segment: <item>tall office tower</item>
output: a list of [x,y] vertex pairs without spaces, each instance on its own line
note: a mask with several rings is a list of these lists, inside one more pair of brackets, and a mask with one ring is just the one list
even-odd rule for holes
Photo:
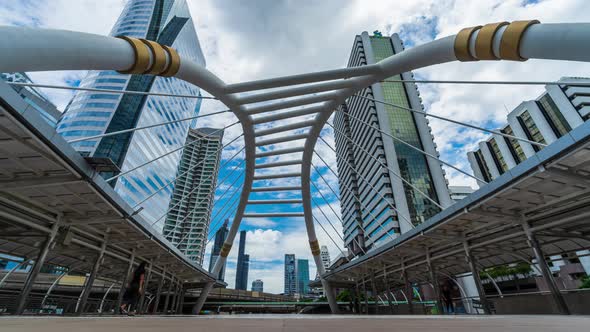
[[[508,123],[500,131],[506,134],[527,139],[538,143],[551,144],[574,129],[590,119],[590,78],[564,77],[559,80],[567,83],[562,85],[546,85],[544,93],[534,100],[523,102],[507,115]],[[468,152],[468,159],[475,175],[488,182],[494,180],[534,155],[543,148],[520,140],[510,139],[500,135],[494,134],[490,138],[479,143],[476,151]],[[585,250],[577,252],[578,258],[586,273],[590,275],[590,251]],[[566,263],[562,261],[555,261],[551,269],[556,273]],[[553,255],[553,260],[560,257]],[[575,85],[581,83],[587,85]]]
[[[68,106],[56,129],[66,140],[70,140],[156,124],[189,117],[196,115],[200,108],[200,99],[194,99],[84,91],[77,93]],[[205,61],[189,11],[185,0],[129,0],[111,32],[111,36],[126,36],[153,40],[176,49],[181,57],[205,67]],[[98,158],[109,158],[123,172],[133,169],[183,145],[190,126],[190,120],[128,133],[76,142],[71,145],[84,156]],[[85,88],[90,88],[176,94],[199,95],[199,88],[176,78],[147,75],[127,75],[112,71],[90,71],[79,85]],[[121,196],[132,206],[157,191],[174,178],[181,155],[179,151],[142,167],[110,183]],[[156,221],[167,209],[172,189],[167,187],[143,205],[142,214],[149,220]],[[103,173],[103,177],[110,177],[119,171]]]
[[309,293],[309,283],[310,279],[309,270],[309,261],[306,259],[296,259],[296,274],[297,294],[304,295]]
[[249,265],[249,255],[245,254],[246,235],[246,231],[241,231],[240,234],[238,257],[237,263],[236,276],[235,289],[243,290],[247,290],[248,281]]
[[[355,256],[361,253],[361,247],[370,248],[376,243],[412,229],[409,220],[414,225],[420,224],[440,211],[438,207],[411,186],[414,186],[443,207],[452,205],[444,173],[440,163],[360,122],[356,118],[377,127],[382,131],[431,154],[438,156],[428,122],[424,116],[402,109],[352,96],[339,108],[334,120],[337,157],[340,187],[349,189],[341,191],[341,206],[344,225],[345,244]],[[376,32],[371,37],[366,31],[355,38],[348,66],[353,67],[373,64],[402,51],[404,47],[397,33],[387,38]],[[412,83],[380,82],[363,89],[359,95],[395,105],[419,110],[423,108],[416,85]],[[390,80],[413,79],[412,72],[394,76]],[[386,168],[367,155],[366,151],[388,167]],[[400,175],[412,185],[408,185],[400,179]]]
[[200,128],[196,129],[190,129],[186,138],[186,146],[183,151],[177,173],[173,192],[163,231],[164,236],[191,259],[202,265],[208,234],[215,190],[221,156],[221,150],[223,135],[223,130],[208,128]]
[[[40,91],[34,87],[29,86],[11,85],[11,86],[30,106],[34,108],[51,127],[55,128],[59,119],[62,114],[52,102]],[[32,84],[33,82],[25,72],[16,72],[14,73],[0,73],[0,80],[8,82]]]
[[[213,247],[210,258],[209,271],[210,272],[212,271],[215,264],[220,255],[223,244],[225,241],[229,232],[228,225],[229,219],[226,219],[223,224],[218,230],[215,235],[215,238]],[[225,263],[221,269],[217,278],[219,280],[223,281],[225,276]]]
[[251,290],[254,292],[263,292],[263,281],[259,279],[256,280],[252,282],[252,286]]
[[292,296],[297,292],[296,264],[295,254],[285,254],[284,265],[284,294]]

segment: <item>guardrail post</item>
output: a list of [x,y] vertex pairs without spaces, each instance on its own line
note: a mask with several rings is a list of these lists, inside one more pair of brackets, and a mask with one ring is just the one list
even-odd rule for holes
[[83,290],[80,296],[76,310],[76,315],[81,315],[84,311],[88,298],[92,290],[92,287],[97,274],[103,259],[108,239],[108,234],[105,234],[104,238],[101,245],[100,250],[98,254],[90,274],[87,279]]
[[123,278],[121,282],[121,285],[118,296],[115,311],[115,313],[119,314],[121,310],[120,310],[122,303],[124,294],[126,290],[128,278],[131,273],[132,273],[135,257],[135,250],[133,250],[130,257],[128,266],[126,272],[123,276]]
[[470,267],[472,274],[472,276],[475,282],[480,301],[484,310],[484,314],[492,314],[490,304],[486,296],[485,291],[477,267],[477,262],[475,257],[469,247],[469,244],[467,240],[464,240],[463,243],[466,259]]
[[560,314],[569,315],[570,311],[556,283],[544,257],[544,255],[540,245],[531,228],[528,222],[523,220],[522,222],[522,226],[527,237],[527,241],[533,252],[541,272],[542,276],[550,291]]
[[445,314],[441,299],[440,287],[435,269],[434,268],[431,261],[431,254],[429,250],[428,249],[426,254],[427,262],[427,263],[431,281],[435,295],[436,299],[436,305],[437,309],[441,315]]
[[33,265],[25,281],[18,300],[17,308],[15,312],[16,315],[20,315],[24,312],[27,302],[28,297],[40,271],[46,259],[49,250],[53,247],[56,236],[58,232],[60,219],[59,217],[58,219],[53,225],[50,232],[47,237],[41,248],[37,257],[34,261]]

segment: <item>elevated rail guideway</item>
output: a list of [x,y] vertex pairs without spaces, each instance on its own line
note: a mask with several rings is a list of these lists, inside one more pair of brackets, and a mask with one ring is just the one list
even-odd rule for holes
[[[456,61],[502,60],[523,61],[530,59],[545,59],[579,61],[590,61],[590,24],[542,24],[537,21],[517,21],[510,23],[500,23],[463,29],[456,35],[446,37],[409,49],[371,65],[295,75],[234,84],[227,84],[204,67],[179,57],[175,50],[154,42],[125,37],[115,38],[70,31],[33,29],[18,27],[0,27],[0,72],[70,70],[116,70],[123,73],[158,75],[179,78],[202,88],[222,102],[234,113],[242,127],[245,146],[245,175],[234,219],[224,246],[211,274],[216,276],[228,257],[242,218],[304,217],[310,247],[333,313],[339,312],[330,283],[324,277],[325,271],[320,258],[320,247],[316,234],[312,212],[310,177],[315,145],[322,129],[334,111],[350,97],[366,87],[401,73],[424,67]],[[257,204],[274,204],[278,205],[301,204],[302,212],[277,212],[264,214],[246,213],[247,206]],[[250,192],[263,192],[274,193],[289,191],[301,192],[301,201],[285,200],[249,200]],[[300,179],[300,186],[252,186],[255,182],[289,178]],[[198,313],[215,281],[203,279],[207,282],[194,309]],[[263,157],[281,155],[301,156],[286,162],[267,163]],[[291,141],[290,148],[261,152],[257,148]],[[301,169],[296,172],[271,172],[283,166],[295,166]],[[53,235],[57,230],[58,221],[47,227],[47,232]],[[293,129],[298,129],[297,134],[290,134]],[[450,203],[440,206],[446,208]]]

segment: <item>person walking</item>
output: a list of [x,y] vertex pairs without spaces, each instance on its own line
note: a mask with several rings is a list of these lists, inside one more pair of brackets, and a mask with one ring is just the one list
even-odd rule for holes
[[144,286],[146,267],[146,262],[141,262],[140,264],[134,272],[133,276],[123,296],[123,300],[120,309],[121,314],[134,315],[134,312],[137,312],[138,301],[140,297],[144,291]]

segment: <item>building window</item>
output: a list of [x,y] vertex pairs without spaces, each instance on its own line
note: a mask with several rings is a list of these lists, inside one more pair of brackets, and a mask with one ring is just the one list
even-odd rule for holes
[[497,168],[498,169],[500,174],[502,174],[507,171],[508,171],[508,167],[502,154],[495,138],[492,138],[490,141],[486,142],[488,147],[492,153],[492,156]]
[[537,104],[541,110],[542,113],[552,128],[552,129],[557,137],[561,137],[570,131],[571,131],[571,127],[568,123],[559,109],[549,94],[545,93],[537,102]]
[[[528,111],[525,111],[517,117],[517,119],[521,125],[526,134],[528,139],[537,143],[546,144],[546,142],[543,136]],[[541,146],[532,144],[533,148],[537,152],[541,150]]]
[[[511,138],[504,137],[505,142],[506,142],[513,157],[516,163],[517,164],[519,164],[523,161],[527,159],[522,147],[518,141],[518,140]],[[513,131],[511,127],[509,125],[500,131],[506,135],[515,136]]]
[[474,152],[474,153],[476,161],[484,179],[486,182],[490,182],[492,179],[491,174],[483,157],[481,150],[478,150]]

